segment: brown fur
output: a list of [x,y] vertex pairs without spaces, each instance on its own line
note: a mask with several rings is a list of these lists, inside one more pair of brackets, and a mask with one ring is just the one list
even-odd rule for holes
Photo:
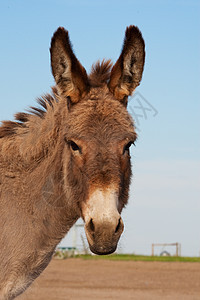
[[[63,28],[59,28],[52,39],[51,50],[52,69],[57,85],[52,91],[52,95],[46,95],[38,100],[40,108],[32,107],[30,113],[18,113],[15,117],[15,121],[4,121],[0,128],[0,271],[0,300],[10,300],[22,293],[43,270],[49,262],[56,246],[79,217],[85,218],[83,211],[83,207],[89,200],[91,193],[97,189],[103,190],[113,185],[118,193],[118,210],[120,214],[127,201],[131,172],[129,152],[126,146],[130,141],[134,142],[136,138],[133,122],[124,105],[116,98],[114,90],[116,86],[121,87],[124,75],[115,74],[116,66],[111,70],[111,61],[104,61],[93,66],[91,73],[89,77],[72,51],[67,32]],[[111,233],[112,227],[98,225],[98,234],[93,232],[96,225],[90,220],[86,227],[94,238],[92,251],[100,254],[113,252],[123,229],[121,220]],[[127,54],[134,46],[134,40],[124,47]],[[131,94],[134,83],[130,86],[125,83]],[[138,44],[138,38],[142,38],[140,34],[135,38]],[[111,84],[114,77],[115,84]],[[119,84],[115,81],[119,77]]]
[[91,72],[89,76],[90,85],[93,87],[100,87],[108,83],[110,76],[112,65],[111,59],[106,61],[104,59],[102,62],[98,61],[95,65],[92,66],[92,68]]

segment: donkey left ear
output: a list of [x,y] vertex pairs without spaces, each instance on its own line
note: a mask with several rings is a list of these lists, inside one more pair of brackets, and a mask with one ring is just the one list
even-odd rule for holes
[[78,102],[81,98],[85,96],[89,90],[89,83],[87,74],[85,69],[80,63],[73,52],[71,44],[69,39],[68,32],[63,27],[59,27],[53,36],[51,43],[50,54],[51,52],[51,60],[52,72],[54,77],[60,94],[65,97],[70,97],[72,103]]
[[129,26],[126,30],[124,42],[123,47],[121,54],[119,58],[113,67],[111,73],[110,80],[108,84],[110,90],[114,95],[114,97],[125,104],[126,104],[128,95],[129,97],[135,89],[140,83],[142,76],[145,59],[145,44],[141,33],[137,27],[133,26]]

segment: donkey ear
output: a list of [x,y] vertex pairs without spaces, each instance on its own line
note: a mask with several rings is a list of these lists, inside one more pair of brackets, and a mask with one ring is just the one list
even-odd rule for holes
[[54,77],[60,94],[65,97],[70,97],[72,103],[79,102],[80,98],[87,94],[89,90],[89,83],[87,74],[85,69],[80,63],[74,54],[72,48],[69,38],[68,33],[64,28],[60,27],[55,32],[51,41],[51,46],[50,50],[51,56],[51,62],[52,72]]
[[111,71],[110,81],[108,85],[110,90],[114,95],[115,98],[123,102],[127,100],[127,96],[131,95],[135,89],[140,83],[142,76],[145,58],[145,44],[141,33],[137,27],[133,26],[129,26],[126,30],[124,42],[123,47],[121,54],[119,58],[113,67]]

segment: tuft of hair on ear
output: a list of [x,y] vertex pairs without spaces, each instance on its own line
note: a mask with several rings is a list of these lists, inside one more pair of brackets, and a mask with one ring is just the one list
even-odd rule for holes
[[59,27],[52,37],[50,50],[51,56],[51,62],[52,72],[54,77],[60,94],[65,97],[70,97],[73,104],[77,102],[88,93],[90,88],[89,83],[88,77],[85,69],[78,60],[73,52],[71,43],[69,37],[68,31],[66,31],[63,27]]
[[113,67],[111,71],[110,81],[108,85],[110,90],[113,94],[116,99],[122,102],[124,102],[125,97],[131,95],[135,89],[140,83],[142,76],[144,66],[145,58],[145,44],[141,33],[138,27],[132,25],[127,28],[125,34],[124,42],[121,53],[117,61]]
[[92,66],[91,72],[89,75],[89,81],[91,86],[96,87],[100,87],[104,85],[105,83],[107,84],[110,78],[111,70],[112,65],[113,65],[111,60],[107,60],[103,59],[102,61],[98,61],[94,64]]

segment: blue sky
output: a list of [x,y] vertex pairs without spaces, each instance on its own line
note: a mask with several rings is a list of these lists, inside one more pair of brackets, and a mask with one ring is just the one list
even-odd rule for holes
[[[71,40],[77,57],[89,72],[91,66],[97,59],[110,58],[114,61],[118,58],[122,45],[126,26],[133,24],[138,26],[142,32],[146,43],[146,62],[142,83],[137,90],[138,94],[130,99],[129,106],[130,113],[140,114],[135,105],[144,98],[153,107],[148,113],[146,118],[139,117],[138,131],[139,137],[136,148],[132,149],[133,178],[131,187],[129,204],[123,214],[125,221],[125,232],[121,240],[120,247],[121,251],[139,253],[150,254],[151,242],[181,242],[183,255],[200,255],[200,190],[199,186],[200,178],[200,83],[200,40],[199,36],[200,20],[200,2],[192,0],[180,1],[149,1],[145,0],[137,1],[126,0],[122,1],[107,0],[97,1],[37,0],[33,1],[17,0],[6,0],[0,2],[0,34],[1,38],[0,57],[0,80],[1,84],[0,113],[0,119],[12,119],[15,112],[22,111],[35,102],[35,98],[49,91],[54,82],[51,74],[49,58],[49,48],[51,36],[58,26],[63,26],[69,30]],[[64,243],[70,246],[71,242],[69,236]],[[153,117],[153,109],[159,112]]]

